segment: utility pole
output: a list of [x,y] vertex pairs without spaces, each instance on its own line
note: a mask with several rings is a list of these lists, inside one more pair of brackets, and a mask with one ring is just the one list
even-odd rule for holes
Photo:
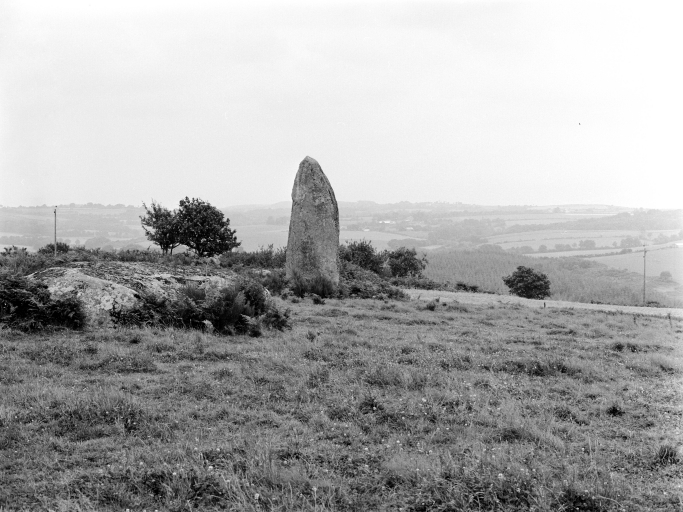
[[54,256],[56,259],[57,255],[57,218],[56,216],[57,208],[55,205],[54,212]]
[[645,245],[643,247],[643,261],[644,259],[643,268],[643,305],[647,304],[646,303],[646,253],[647,251]]

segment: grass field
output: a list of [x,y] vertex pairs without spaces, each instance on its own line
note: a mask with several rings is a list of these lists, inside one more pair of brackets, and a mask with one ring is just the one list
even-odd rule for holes
[[681,458],[682,322],[663,318],[498,305],[473,306],[332,299],[316,307],[309,299],[291,306],[294,325],[290,332],[266,332],[263,338],[219,337],[197,332],[142,329],[34,334],[0,331],[0,506],[5,510],[205,510],[284,511],[371,510],[436,511],[475,510],[601,511],[680,510],[683,505],[683,462]]
[[[646,275],[655,277],[659,277],[660,273],[664,271],[669,271],[674,281],[683,284],[683,248],[669,248],[665,249],[647,251],[646,262]],[[625,269],[632,272],[638,272],[642,274],[643,268],[643,253],[641,251],[627,254],[601,257],[595,260],[596,261],[614,268]]]

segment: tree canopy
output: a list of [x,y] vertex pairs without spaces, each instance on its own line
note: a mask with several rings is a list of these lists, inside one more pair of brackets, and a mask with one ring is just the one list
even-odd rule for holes
[[550,296],[550,282],[547,276],[541,272],[535,271],[534,269],[523,266],[518,266],[516,270],[510,275],[503,278],[504,284],[510,289],[510,293],[524,298],[535,299],[543,299]]
[[187,197],[180,201],[179,207],[176,217],[180,242],[193,250],[201,257],[211,256],[230,251],[242,244],[236,240],[235,231],[230,229],[230,222],[219,209],[200,199]]
[[164,254],[168,253],[172,254],[174,248],[178,247],[181,243],[177,224],[176,211],[172,212],[154,201],[152,201],[150,209],[143,203],[147,215],[140,217],[142,226],[145,232],[147,239],[159,246]]

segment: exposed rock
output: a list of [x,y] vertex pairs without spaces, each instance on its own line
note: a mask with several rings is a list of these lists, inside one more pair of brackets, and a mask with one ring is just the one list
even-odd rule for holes
[[339,240],[339,218],[338,207],[334,192],[328,180],[317,161],[307,156],[300,164],[294,183],[292,194],[292,206],[286,260],[286,274],[290,280],[296,273],[306,281],[320,276],[327,278],[336,286],[339,282],[338,252]]
[[86,275],[77,269],[59,268],[52,268],[41,272],[39,277],[35,274],[30,277],[38,277],[48,286],[48,290],[53,298],[61,298],[74,295],[81,301],[86,317],[86,323],[90,326],[106,326],[111,324],[110,313],[114,307],[128,309],[140,304],[140,295],[131,289],[113,282]]
[[104,327],[112,325],[110,313],[114,307],[128,309],[142,304],[142,295],[175,300],[181,287],[191,285],[206,291],[207,298],[213,296],[221,289],[233,283],[236,278],[234,272],[222,271],[220,275],[200,275],[202,268],[184,267],[182,274],[156,264],[112,262],[74,264],[69,267],[59,267],[47,269],[33,274],[28,277],[45,282],[52,297],[58,298],[74,294],[82,303],[86,318],[87,325],[93,327],[100,326]]

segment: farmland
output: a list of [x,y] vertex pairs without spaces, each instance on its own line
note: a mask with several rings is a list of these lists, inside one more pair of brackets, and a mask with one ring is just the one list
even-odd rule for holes
[[[674,281],[679,283],[683,283],[683,248],[668,248],[657,250],[650,250],[647,252],[646,271],[647,276],[659,277],[660,273],[664,271],[670,272]],[[595,261],[614,268],[625,269],[631,272],[637,272],[642,273],[643,269],[643,251],[625,254],[608,256],[597,258]]]
[[[428,263],[425,273],[431,279],[442,282],[449,281],[453,283],[459,281],[479,286],[485,290],[507,295],[508,291],[501,279],[510,274],[520,265],[531,267],[547,274],[551,282],[551,292],[553,297],[559,300],[586,302],[594,301],[613,304],[634,305],[642,305],[642,275],[606,266],[599,262],[604,258],[594,259],[564,258],[533,258],[528,256],[503,252],[467,251],[440,251],[427,253]],[[670,307],[680,307],[683,303],[683,291],[679,286],[664,294],[656,289],[661,283],[658,276],[648,278],[650,291],[646,300],[655,301]]]
[[[579,242],[583,240],[590,240],[594,242],[596,247],[606,247],[608,251],[617,250],[621,241],[629,236],[638,238],[643,234],[635,230],[547,230],[504,234],[488,237],[486,242],[498,245],[505,249],[523,246],[529,246],[536,252],[542,244],[552,250],[556,244],[564,244],[577,248]],[[648,232],[647,239],[648,246],[658,235],[669,236],[676,234],[677,230],[660,230]]]
[[[240,247],[247,251],[252,251],[256,250],[260,247],[266,247],[271,244],[277,247],[286,247],[288,235],[288,225],[278,226],[264,224],[258,225],[243,225],[235,224],[234,226],[242,243]],[[362,231],[340,230],[340,244],[349,241],[370,240],[375,248],[382,250],[390,248],[387,243],[390,240],[399,240],[409,242],[414,239],[404,235],[379,231]]]
[[395,510],[510,510],[673,511],[683,507],[681,440],[683,356],[680,343],[683,324],[680,320],[567,309],[528,309],[519,305],[436,303],[433,312],[425,301],[330,300],[318,306],[309,300],[285,304],[292,309],[293,330],[284,332],[266,331],[261,338],[225,337],[174,329],[126,329],[30,334],[0,330],[0,506],[7,510],[270,510],[274,511]]

